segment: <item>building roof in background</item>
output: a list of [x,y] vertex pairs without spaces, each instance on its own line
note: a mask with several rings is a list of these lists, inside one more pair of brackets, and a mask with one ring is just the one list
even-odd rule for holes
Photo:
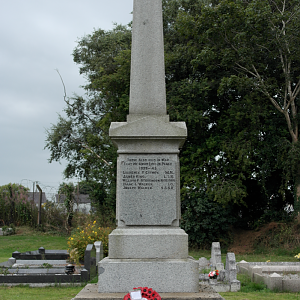
[[[30,201],[34,200],[34,202],[36,204],[40,203],[39,202],[39,196],[40,198],[39,194],[40,192],[38,191],[36,192],[30,192],[26,193],[28,194],[28,201]],[[42,203],[45,203],[47,200],[45,193],[46,192],[42,192]],[[33,193],[34,195],[34,199],[33,198]]]
[[[89,200],[89,195],[83,194],[76,195],[78,194],[75,195],[75,201],[73,202],[80,204],[91,203],[90,198]],[[64,194],[57,194],[55,195],[56,203],[62,203],[64,202],[66,197],[65,196]]]

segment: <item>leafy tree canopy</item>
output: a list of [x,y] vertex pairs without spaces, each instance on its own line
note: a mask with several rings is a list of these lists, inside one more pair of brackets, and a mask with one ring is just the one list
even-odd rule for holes
[[[298,170],[298,142],[294,138],[298,136],[298,114],[296,109],[299,98],[299,33],[299,1],[259,1],[234,0],[212,1],[190,0],[163,0],[167,99],[168,113],[173,121],[186,121],[188,129],[188,138],[181,152],[182,212],[192,216],[193,209],[201,209],[200,200],[211,201],[215,200],[222,205],[231,205],[232,213],[244,220],[246,225],[259,218],[269,209],[282,211],[286,204],[292,203],[292,192]],[[66,98],[65,117],[60,116],[58,122],[47,131],[46,146],[51,152],[50,162],[65,158],[68,162],[65,172],[66,177],[78,176],[89,181],[99,182],[105,189],[105,202],[112,204],[115,200],[116,150],[108,136],[108,129],[112,121],[125,121],[128,112],[130,65],[131,30],[129,26],[116,25],[112,31],[97,30],[79,40],[73,53],[74,61],[80,65],[80,71],[87,79],[85,98],[77,96],[71,99]],[[248,213],[249,219],[244,218]]]

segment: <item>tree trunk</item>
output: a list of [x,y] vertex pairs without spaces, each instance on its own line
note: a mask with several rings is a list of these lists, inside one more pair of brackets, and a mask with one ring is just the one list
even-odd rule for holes
[[294,202],[294,210],[297,214],[297,218],[300,223],[300,164],[298,167],[297,173],[295,179],[295,184],[294,191],[295,189]]

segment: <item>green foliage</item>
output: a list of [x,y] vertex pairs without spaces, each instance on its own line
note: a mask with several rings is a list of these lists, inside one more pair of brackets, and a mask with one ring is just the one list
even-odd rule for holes
[[113,200],[111,195],[109,195],[103,183],[91,180],[87,181],[81,181],[79,184],[79,190],[81,194],[88,194],[91,201],[92,211],[95,216],[94,217],[98,221],[101,226],[105,227],[113,225],[115,222],[115,197]]
[[110,203],[115,197],[116,149],[108,137],[109,126],[112,121],[123,121],[126,117],[128,108],[131,32],[127,26],[116,25],[114,29],[110,31],[96,30],[92,35],[88,35],[79,40],[73,54],[74,61],[80,66],[80,73],[85,75],[88,80],[87,85],[83,87],[86,91],[86,99],[76,96],[70,99],[66,99],[65,117],[59,116],[58,123],[50,128],[47,133],[46,144],[45,148],[49,149],[51,153],[50,161],[58,161],[63,158],[69,162],[64,172],[66,178],[77,176],[89,182],[97,182],[103,186],[106,193],[105,201]]
[[210,199],[204,191],[190,191],[186,190],[184,198],[182,202],[182,220],[181,227],[189,234],[189,244],[193,247],[201,248],[206,247],[210,248],[213,241],[220,241],[222,246],[228,246],[231,240],[229,233],[230,228],[236,219],[232,216],[231,207],[224,207]]
[[[65,209],[59,204],[51,201],[46,201],[46,202],[42,204],[42,225],[44,230],[48,232],[52,232],[61,233],[65,234],[67,231],[66,227],[67,213]],[[75,218],[77,217],[75,213]]]
[[64,197],[64,204],[66,208],[67,214],[67,226],[70,228],[72,225],[72,221],[74,214],[73,210],[74,210],[75,190],[74,184],[72,183],[61,183],[59,187],[58,193]]
[[28,201],[28,189],[20,185],[11,183],[0,187],[0,225],[3,224],[3,225],[16,224],[17,226],[22,225],[34,225],[37,217],[37,209],[34,204]]
[[79,260],[83,260],[86,247],[88,244],[92,244],[96,241],[101,241],[103,246],[103,250],[104,256],[108,256],[108,236],[112,229],[107,227],[108,228],[100,227],[95,220],[93,223],[86,224],[86,226],[80,227],[74,230],[72,234],[68,240],[68,249],[75,261],[79,259]]
[[[289,1],[284,11],[280,13],[280,1],[239,1],[163,0],[167,105],[168,113],[172,121],[185,121],[188,129],[188,137],[180,153],[183,227],[190,233],[192,243],[206,243],[217,237],[211,228],[218,226],[217,220],[226,218],[229,210],[233,218],[220,228],[227,240],[225,232],[233,222],[243,227],[254,227],[265,222],[291,217],[283,209],[294,202],[292,193],[298,186],[297,143],[294,138],[298,124],[298,114],[292,114],[299,101],[299,73],[300,69],[299,26],[299,2],[294,0]],[[102,218],[101,224],[108,224],[113,220],[116,194],[116,149],[108,137],[108,130],[111,122],[125,121],[128,110],[130,67],[131,30],[129,26],[116,25],[112,31],[95,30],[92,34],[80,39],[73,53],[74,60],[80,67],[80,71],[87,79],[85,97],[66,98],[65,117],[60,116],[58,122],[47,131],[46,146],[51,152],[50,162],[65,159],[69,162],[64,172],[67,179],[74,176],[82,178],[86,189],[93,201],[93,205]],[[213,221],[200,226],[207,213]],[[292,146],[282,147],[282,140],[288,140]]]
[[242,274],[238,274],[238,279],[241,283],[241,288],[240,292],[250,293],[251,292],[266,291],[266,285],[263,283],[258,283],[252,282],[250,277],[248,275]]

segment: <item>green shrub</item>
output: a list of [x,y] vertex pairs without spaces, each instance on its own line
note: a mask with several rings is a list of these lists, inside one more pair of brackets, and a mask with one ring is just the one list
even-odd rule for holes
[[11,183],[0,187],[0,225],[7,225],[12,223],[18,226],[23,225],[33,225],[34,220],[37,218],[37,210],[36,206],[32,203],[28,201],[28,189],[21,185],[17,184],[11,184]]
[[101,241],[103,245],[103,250],[104,256],[108,256],[108,236],[112,230],[112,229],[108,227],[104,228],[99,226],[95,220],[93,223],[90,223],[83,227],[79,227],[73,231],[72,235],[68,238],[68,250],[71,255],[72,250],[72,255],[76,261],[78,254],[79,260],[83,260],[86,247],[88,244],[92,244],[96,241]]
[[46,202],[42,204],[42,223],[44,227],[45,230],[49,232],[66,233],[67,231],[66,224],[66,212],[65,208],[56,203],[55,203],[51,201],[46,201]]
[[224,207],[220,204],[210,199],[209,198],[204,191],[189,191],[184,194],[182,205],[182,216],[181,227],[189,234],[189,243],[191,247],[202,248],[211,247],[211,243],[217,241],[221,242],[221,246],[228,246],[231,240],[230,229],[235,220],[235,219],[232,215],[230,207]]

